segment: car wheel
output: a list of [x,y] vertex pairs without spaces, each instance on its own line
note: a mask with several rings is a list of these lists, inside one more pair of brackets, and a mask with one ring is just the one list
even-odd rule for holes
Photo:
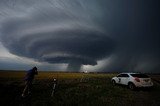
[[115,80],[112,80],[112,85],[116,85],[116,84]]
[[128,85],[129,89],[134,90],[135,89],[135,85],[133,83],[129,83]]

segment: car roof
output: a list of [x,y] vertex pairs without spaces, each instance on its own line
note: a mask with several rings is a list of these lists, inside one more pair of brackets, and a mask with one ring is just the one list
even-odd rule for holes
[[139,74],[141,73],[129,72],[125,72],[121,73],[118,74]]

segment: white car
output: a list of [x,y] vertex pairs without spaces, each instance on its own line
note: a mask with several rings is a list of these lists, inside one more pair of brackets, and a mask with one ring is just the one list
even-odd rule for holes
[[152,87],[153,85],[153,81],[152,83],[151,78],[148,78],[150,77],[144,74],[138,73],[121,73],[119,74],[115,77],[112,78],[111,81],[113,85],[117,84],[121,84],[126,85],[131,89],[133,90],[134,89],[137,87]]

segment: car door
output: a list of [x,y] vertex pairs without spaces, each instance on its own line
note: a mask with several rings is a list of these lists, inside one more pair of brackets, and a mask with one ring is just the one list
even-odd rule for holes
[[128,74],[122,74],[121,77],[121,84],[127,85],[128,84],[129,76]]
[[120,75],[117,75],[117,83],[120,84],[121,84],[121,82],[122,74],[118,74]]

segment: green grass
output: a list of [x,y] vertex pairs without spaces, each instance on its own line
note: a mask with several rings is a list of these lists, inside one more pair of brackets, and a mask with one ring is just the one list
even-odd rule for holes
[[[35,79],[32,91],[32,95],[31,97],[27,99],[23,99],[20,97],[24,86],[23,78],[25,74],[24,72],[0,72],[0,104],[1,106],[16,105],[22,105],[43,106],[55,106],[66,105],[91,106],[101,106],[99,105],[107,106],[105,105],[112,106],[156,106],[160,105],[160,86],[157,82],[153,82],[155,86],[151,89],[139,89],[135,91],[130,91],[127,87],[123,86],[112,86],[110,79],[116,74],[97,74],[91,73],[93,74],[75,73],[65,73],[43,72],[39,72],[39,75],[35,77]],[[58,78],[58,85],[54,96],[53,97],[49,96],[51,95],[52,87],[52,79],[54,78]],[[81,82],[81,81],[82,76],[86,79]]]

